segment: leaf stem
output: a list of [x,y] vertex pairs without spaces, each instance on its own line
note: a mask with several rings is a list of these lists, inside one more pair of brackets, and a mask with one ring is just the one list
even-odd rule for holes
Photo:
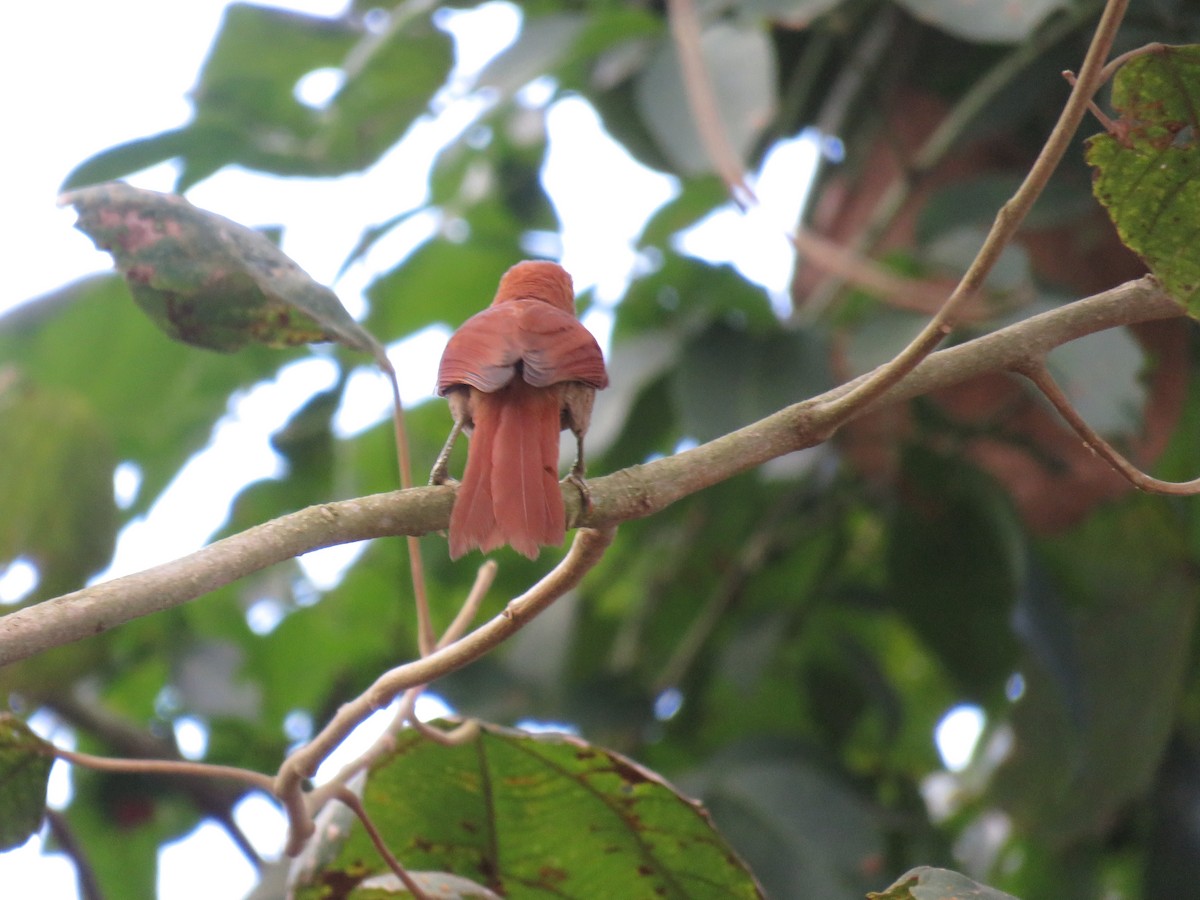
[[[406,543],[410,564],[410,570],[417,616],[418,649],[424,655],[432,650],[434,639],[419,539],[417,535],[406,535]],[[393,396],[393,423],[401,489],[407,490],[413,487],[411,457],[405,422],[403,405],[399,390],[397,373],[385,355],[386,366],[381,365],[390,384]]]

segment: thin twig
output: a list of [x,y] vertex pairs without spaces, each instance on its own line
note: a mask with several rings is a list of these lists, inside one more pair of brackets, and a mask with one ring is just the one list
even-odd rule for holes
[[[444,745],[459,745],[475,735],[478,726],[471,719],[448,731],[444,731],[422,722],[415,715],[415,704],[427,685],[419,685],[406,691],[389,732],[393,734],[406,724],[409,724],[427,738]],[[473,622],[484,599],[494,580],[498,567],[494,560],[487,560],[480,566],[472,587],[463,605],[449,627],[437,642],[436,649],[440,650],[461,638]]]
[[188,556],[14,611],[0,618],[0,666],[38,654],[47,649],[97,634],[133,619],[179,605],[268,566],[325,547],[379,537],[427,533],[446,528],[455,492],[450,487],[424,487],[344,501],[322,504],[289,514],[213,543]]
[[523,595],[510,602],[502,613],[461,639],[429,655],[391,670],[378,678],[375,683],[358,697],[341,706],[335,716],[317,736],[286,759],[274,781],[274,791],[284,804],[290,820],[290,836],[286,852],[292,855],[299,852],[312,832],[313,824],[301,792],[302,783],[349,733],[376,710],[386,707],[400,693],[414,686],[428,683],[476,660],[504,641],[557,599],[578,584],[586,573],[597,563],[612,540],[615,529],[585,529],[578,530],[568,553],[556,567]]
[[685,92],[701,142],[712,165],[736,203],[744,210],[757,199],[747,182],[741,161],[729,142],[722,123],[711,80],[704,61],[700,22],[692,0],[668,0],[667,7],[671,33],[676,45]]
[[1080,437],[1086,447],[1096,453],[1138,489],[1151,493],[1176,496],[1189,496],[1200,494],[1200,478],[1184,482],[1169,482],[1152,477],[1133,464],[1110,444],[1083,419],[1054,379],[1044,362],[1038,361],[1019,366],[1016,370],[1030,380],[1047,398],[1066,422]]
[[[1118,128],[1117,123],[1100,108],[1093,97],[1088,103],[1088,109],[1099,122],[1108,134],[1116,135]],[[1068,85],[1074,87],[1077,80],[1075,74],[1069,70],[1064,70],[1061,74]]]
[[[422,655],[429,653],[433,646],[434,638],[419,539],[416,535],[407,535],[406,540],[414,598],[417,614],[418,649]],[[413,488],[411,457],[397,375],[390,362],[384,372],[390,383],[393,396],[393,421],[401,489]]]
[[92,770],[133,774],[163,775],[175,777],[221,778],[240,782],[273,795],[274,781],[269,775],[238,767],[178,760],[151,760],[101,757],[47,744],[54,756],[64,759],[73,764],[83,766]]
[[104,895],[101,889],[93,866],[88,858],[85,850],[76,837],[73,830],[62,814],[55,810],[47,810],[46,818],[50,831],[62,852],[69,858],[76,872],[78,889],[81,900],[103,900]]
[[[82,700],[70,692],[56,692],[46,694],[30,694],[32,701],[49,709],[76,728],[86,731],[105,745],[114,755],[125,758],[181,760],[175,741],[156,736],[126,719],[113,713],[95,698]],[[245,790],[204,779],[182,779],[176,788],[193,802],[201,812],[215,819],[226,831],[251,864],[261,870],[264,862],[252,843],[236,822],[233,813],[236,803],[244,797]]]
[[[421,534],[446,529],[453,500],[453,488],[438,486],[368,496],[305,509],[229,537],[175,561],[18,610],[0,617],[0,666],[113,628],[136,618],[190,601],[262,568],[319,547],[396,534]],[[579,493],[568,486],[563,495],[571,520],[595,529],[653,515],[673,502],[785,454],[824,442],[847,420],[831,405],[872,377],[870,373],[812,399],[803,401],[691,450],[591,480],[592,509],[581,512]],[[1047,312],[935,354],[869,404],[852,408],[850,418],[887,403],[901,401],[990,372],[1008,370],[1022,361],[1086,335],[1119,326],[1180,316],[1183,309],[1151,278],[1142,278]]]
[[946,301],[948,294],[946,286],[927,281],[905,277],[886,268],[877,262],[854,251],[851,247],[841,244],[804,227],[787,236],[798,253],[823,272],[837,276],[840,280],[887,299],[904,308],[926,312],[939,307]]
[[477,720],[472,718],[465,720],[452,729],[444,730],[433,726],[414,717],[410,721],[411,726],[423,736],[437,744],[444,746],[459,746],[474,739],[479,732],[479,724]]
[[1101,71],[1100,78],[1102,84],[1110,81],[1117,70],[1123,65],[1140,56],[1165,53],[1173,48],[1174,46],[1159,42],[1153,42],[1125,52],[1115,57],[1107,63]]
[[1026,177],[1011,199],[1002,206],[982,246],[961,280],[944,305],[918,336],[893,359],[845,395],[833,402],[832,417],[840,421],[883,394],[926,358],[951,331],[962,306],[979,292],[987,276],[1014,235],[1065,153],[1094,93],[1100,84],[1099,77],[1128,4],[1128,0],[1109,0],[1098,24],[1079,76],[1055,126]]
[[440,650],[458,640],[467,630],[477,615],[482,603],[491,587],[498,571],[498,564],[493,560],[489,559],[482,564],[477,572],[475,580],[462,607],[446,631],[438,641],[435,649]]
[[335,797],[354,812],[366,830],[377,851],[391,870],[412,895],[419,900],[429,900],[428,896],[404,868],[389,848],[371,819],[357,794],[343,785]]

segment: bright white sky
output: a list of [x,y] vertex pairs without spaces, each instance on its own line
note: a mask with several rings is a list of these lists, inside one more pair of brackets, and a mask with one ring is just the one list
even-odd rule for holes
[[[220,22],[226,0],[108,0],[69,0],[50,9],[36,2],[11,3],[0,36],[0,78],[7,121],[4,161],[8,176],[0,234],[6,266],[0,311],[88,274],[109,269],[112,261],[72,226],[74,213],[55,208],[58,185],[79,161],[116,144],[179,126],[189,119],[187,96]],[[433,123],[426,123],[368,173],[333,180],[275,179],[243,171],[223,171],[188,193],[191,201],[248,225],[285,225],[284,249],[314,277],[329,284],[364,227],[422,203],[426,174],[437,147],[457,134],[481,108],[463,89],[464,99]],[[563,221],[562,260],[580,291],[594,286],[602,300],[619,298],[635,259],[630,245],[647,217],[675,192],[671,180],[640,168],[601,133],[596,115],[580,99],[565,99],[550,111],[551,153],[543,176]],[[112,575],[176,557],[201,545],[223,519],[230,499],[245,482],[278,472],[266,439],[314,391],[328,385],[332,368],[318,361],[294,365],[273,385],[236,402],[209,449],[190,464],[144,522],[133,524],[122,537]],[[683,243],[687,251],[715,261],[730,261],[776,294],[785,291],[792,261],[783,233],[796,219],[813,153],[810,145],[796,142],[779,147],[760,174],[757,193],[769,210],[749,218],[729,210],[717,214]],[[254,885],[254,873],[218,826],[204,825],[161,854],[159,896],[168,900],[240,896]],[[7,896],[75,897],[74,871],[61,856],[42,855],[36,837],[20,850],[0,855],[0,881]],[[361,311],[361,290],[375,273],[389,269],[431,231],[432,219],[420,218],[380,245],[336,286],[351,312]],[[512,9],[496,2],[475,25],[464,19],[454,28],[472,70],[514,37],[520,20]],[[344,431],[357,431],[386,414],[386,395],[379,378],[363,375],[340,418]],[[265,799],[250,799],[238,811],[239,822],[264,853],[278,852],[281,836],[279,819]],[[407,404],[427,395],[445,334],[433,334],[406,350],[407,358],[429,360],[403,387]],[[321,15],[339,14],[343,0],[300,0],[277,4]],[[174,172],[162,167],[129,180],[142,187],[169,190]],[[202,727],[181,728],[180,740],[204,743]],[[68,793],[66,778],[55,777],[51,799],[61,802]],[[136,490],[136,471],[126,471],[120,491]],[[346,563],[345,550],[331,552],[326,569]],[[316,579],[334,577],[314,564]],[[588,323],[604,334],[604,321]]]

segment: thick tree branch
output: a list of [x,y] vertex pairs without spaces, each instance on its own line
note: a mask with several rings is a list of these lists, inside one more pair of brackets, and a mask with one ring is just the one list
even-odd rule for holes
[[273,564],[325,547],[385,536],[419,535],[446,528],[454,494],[450,488],[420,488],[313,506],[279,518],[218,541],[183,558],[55,598],[0,617],[0,666],[33,655],[49,648],[77,641],[150,613],[172,608]]
[[[0,619],[0,666],[27,658],[47,649],[89,637],[133,619],[187,602],[269,565],[322,547],[386,536],[425,534],[446,529],[453,500],[453,488],[441,486],[416,488],[311,507],[228,537],[181,559],[15,611]],[[594,507],[588,516],[581,515],[578,492],[570,488],[563,495],[574,526],[603,527],[654,514],[675,501],[777,457],[827,440],[843,422],[837,417],[837,401],[871,375],[867,375],[689,451],[589,481]],[[1144,278],[1051,311],[980,338],[934,354],[855,416],[884,404],[901,401],[989,372],[1021,368],[1060,344],[1113,327],[1179,316],[1182,309],[1150,278]]]

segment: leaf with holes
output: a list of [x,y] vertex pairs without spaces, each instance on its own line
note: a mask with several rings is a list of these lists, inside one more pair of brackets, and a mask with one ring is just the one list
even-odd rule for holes
[[1112,132],[1094,136],[1088,141],[1087,160],[1094,168],[1093,192],[1107,209],[1124,243],[1139,254],[1170,294],[1195,318],[1200,316],[1200,260],[1194,249],[1200,234],[1200,56],[1200,45],[1181,47],[1170,47],[1132,59],[1117,71],[1111,101],[1120,114]]
[[74,207],[79,215],[76,225],[101,248],[112,254],[138,305],[171,337],[195,345],[229,353],[253,341],[277,348],[315,341],[335,341],[372,355],[387,370],[385,350],[347,312],[330,289],[316,282],[263,234],[211,212],[197,208],[182,197],[135,188],[117,181],[65,193],[60,202]]
[[[394,750],[372,765],[362,799],[388,847],[407,868],[450,872],[484,885],[503,896],[692,898],[706,896],[757,898],[763,896],[753,876],[714,830],[706,810],[679,794],[661,778],[623,757],[568,736],[533,736],[484,724],[473,738],[455,746],[443,746],[409,730],[398,736]],[[329,885],[345,889],[385,870],[362,827],[356,827],[334,858],[297,897],[321,898]]]
[[20,846],[37,831],[44,816],[46,789],[53,758],[48,745],[40,738],[20,719],[10,713],[0,713],[0,853]]

